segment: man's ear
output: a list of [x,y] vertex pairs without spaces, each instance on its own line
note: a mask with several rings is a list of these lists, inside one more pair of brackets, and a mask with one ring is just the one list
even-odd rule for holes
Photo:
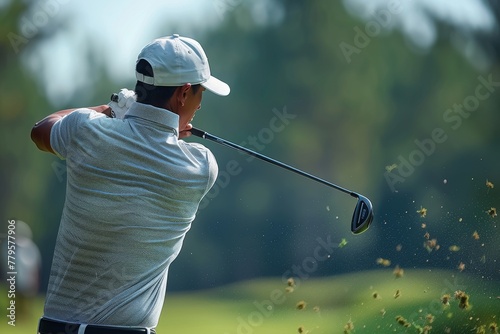
[[180,106],[184,106],[185,104],[186,98],[187,100],[189,90],[191,89],[191,84],[189,83],[187,83],[182,86],[178,88],[177,93],[177,99]]

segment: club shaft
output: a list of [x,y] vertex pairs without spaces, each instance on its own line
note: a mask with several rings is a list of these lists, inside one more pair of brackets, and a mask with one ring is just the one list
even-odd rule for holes
[[354,197],[358,198],[358,194],[352,191],[327,181],[309,173],[303,171],[294,167],[281,162],[249,149],[226,140],[196,128],[193,128],[189,131],[195,136],[212,141],[225,146],[241,151],[249,155],[277,166],[288,170],[303,176],[327,186],[328,186],[348,194]]

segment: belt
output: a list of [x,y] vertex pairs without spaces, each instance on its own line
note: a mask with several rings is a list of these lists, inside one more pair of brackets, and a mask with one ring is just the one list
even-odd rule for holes
[[38,333],[41,334],[156,334],[156,330],[142,327],[119,327],[104,325],[82,324],[78,323],[64,322],[41,318],[39,324]]

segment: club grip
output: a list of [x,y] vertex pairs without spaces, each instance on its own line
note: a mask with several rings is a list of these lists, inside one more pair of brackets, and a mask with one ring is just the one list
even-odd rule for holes
[[190,131],[192,135],[202,138],[205,138],[206,132],[204,131],[193,127]]

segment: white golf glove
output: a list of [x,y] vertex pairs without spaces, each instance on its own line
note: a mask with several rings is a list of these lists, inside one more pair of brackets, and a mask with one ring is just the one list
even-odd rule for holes
[[129,90],[123,87],[118,94],[112,94],[111,98],[111,102],[108,103],[108,106],[110,106],[113,112],[114,118],[123,119],[126,113],[130,107],[136,100],[136,95],[133,90]]

